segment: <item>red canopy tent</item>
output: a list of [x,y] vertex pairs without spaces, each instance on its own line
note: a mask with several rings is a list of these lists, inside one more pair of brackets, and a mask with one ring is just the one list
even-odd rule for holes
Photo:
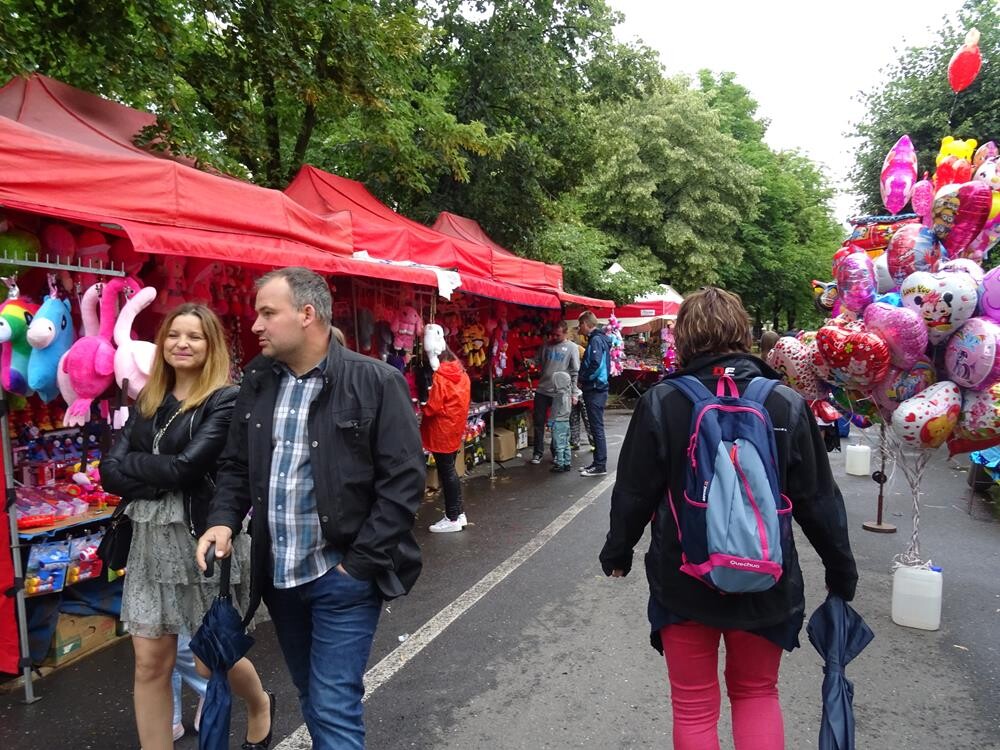
[[494,278],[521,286],[554,292],[562,302],[590,309],[600,315],[609,311],[615,306],[612,301],[583,296],[563,291],[563,268],[557,264],[548,264],[518,256],[495,242],[475,220],[448,212],[441,212],[433,225],[434,229],[444,234],[472,242],[488,250]]
[[561,304],[556,294],[550,290],[541,291],[515,286],[505,280],[493,276],[490,260],[479,244],[443,234],[397,213],[374,197],[361,183],[326,172],[310,165],[305,165],[284,192],[316,214],[340,211],[351,211],[354,244],[357,249],[383,261],[410,262],[456,270],[461,274],[463,291],[477,295],[530,306],[558,309]]

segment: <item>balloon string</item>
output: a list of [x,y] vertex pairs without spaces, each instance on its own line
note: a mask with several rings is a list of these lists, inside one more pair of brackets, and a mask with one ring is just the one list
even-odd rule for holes
[[905,475],[911,490],[913,505],[913,528],[910,541],[906,551],[894,557],[893,569],[903,566],[912,567],[930,567],[931,561],[922,559],[920,555],[919,527],[920,521],[920,486],[925,468],[931,456],[931,450],[921,450],[910,463],[906,458],[903,445],[900,440],[898,452],[899,456],[899,465]]
[[952,122],[953,117],[956,105],[957,105],[958,94],[956,91],[953,96],[953,101],[949,112],[948,121],[948,127],[949,133],[951,132],[953,127]]

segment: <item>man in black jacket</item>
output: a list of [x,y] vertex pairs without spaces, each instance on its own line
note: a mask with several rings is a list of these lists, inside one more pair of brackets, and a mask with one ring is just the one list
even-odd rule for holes
[[315,749],[364,748],[363,676],[380,610],[380,601],[407,593],[420,571],[420,552],[411,530],[424,488],[424,458],[407,386],[398,371],[382,362],[350,352],[331,336],[332,298],[321,276],[302,268],[284,268],[267,274],[257,282],[255,333],[259,338],[263,353],[249,364],[237,402],[208,520],[210,527],[198,543],[198,562],[202,569],[209,545],[215,542],[219,558],[229,554],[230,540],[252,508],[252,574],[249,619],[262,597],[267,605],[288,667],[299,694],[304,717]]

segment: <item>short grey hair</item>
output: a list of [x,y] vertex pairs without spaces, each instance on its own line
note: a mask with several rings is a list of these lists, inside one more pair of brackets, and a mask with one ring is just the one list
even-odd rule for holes
[[255,287],[258,291],[265,285],[276,279],[284,279],[290,288],[293,304],[299,311],[306,305],[312,305],[316,313],[317,319],[328,325],[332,325],[332,309],[333,301],[329,286],[324,278],[318,274],[304,267],[285,267],[268,272],[256,280]]

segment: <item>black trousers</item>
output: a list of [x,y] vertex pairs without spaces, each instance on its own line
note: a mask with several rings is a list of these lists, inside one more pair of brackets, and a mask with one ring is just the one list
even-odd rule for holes
[[544,455],[545,441],[545,430],[548,412],[552,405],[553,401],[553,397],[536,392],[534,399],[533,419],[534,427],[534,432],[533,455],[538,456]]
[[462,451],[454,453],[433,453],[443,494],[444,493],[446,514],[449,520],[455,521],[463,511],[460,480],[456,470],[456,458]]

